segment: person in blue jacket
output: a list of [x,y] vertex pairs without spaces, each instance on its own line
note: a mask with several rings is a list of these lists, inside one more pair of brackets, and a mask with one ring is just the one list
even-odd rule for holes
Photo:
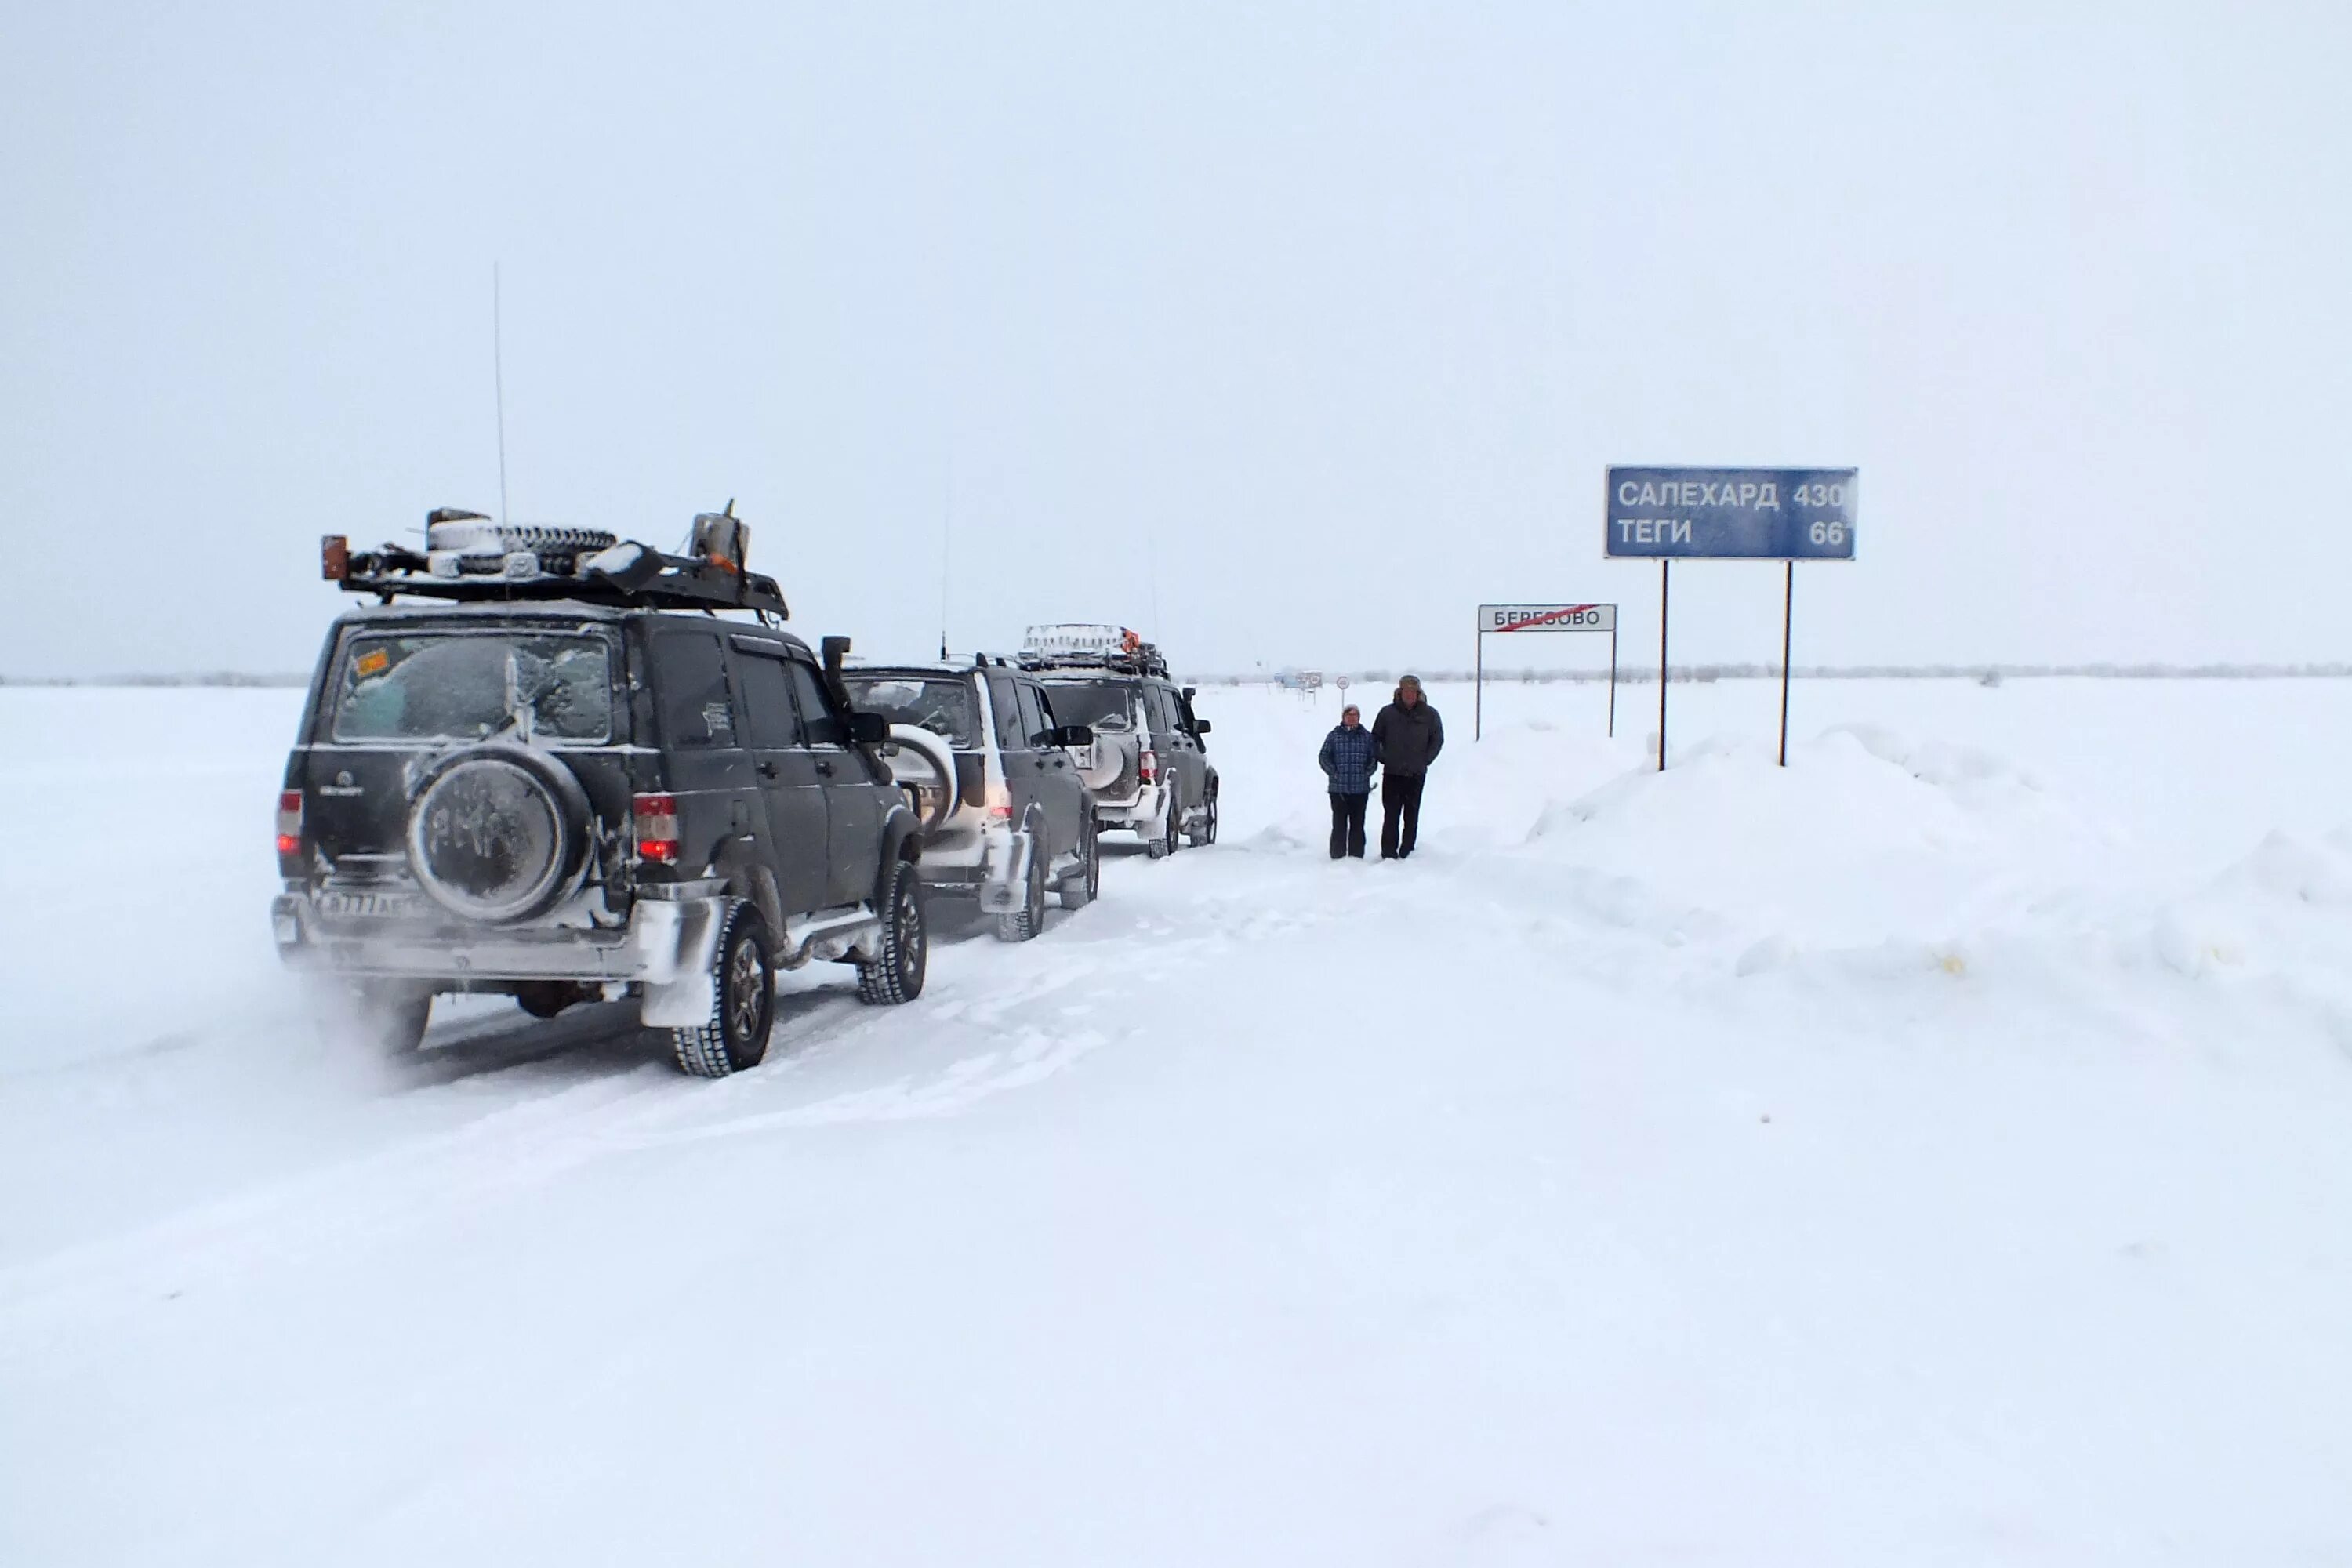
[[1328,733],[1321,747],[1318,762],[1328,779],[1332,816],[1329,858],[1363,858],[1366,851],[1366,811],[1376,764],[1376,748],[1371,731],[1362,727],[1360,709],[1351,703],[1343,710],[1340,723]]

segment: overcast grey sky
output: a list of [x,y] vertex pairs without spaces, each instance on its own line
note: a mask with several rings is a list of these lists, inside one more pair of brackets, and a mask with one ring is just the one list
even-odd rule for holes
[[[340,597],[316,580],[316,536],[399,537],[436,503],[497,506],[489,277],[502,262],[512,514],[677,542],[691,512],[736,497],[805,635],[845,630],[877,655],[937,645],[944,521],[954,645],[1007,646],[1030,619],[1110,618],[1159,632],[1189,666],[1463,664],[1480,598],[1618,598],[1631,639],[1655,637],[1655,568],[1601,561],[1601,468],[1612,461],[1857,464],[1863,471],[1861,561],[1799,574],[1800,660],[2345,658],[2352,539],[2334,471],[2352,414],[2352,6],[1044,5],[76,6],[0,0],[0,534],[10,548],[0,673],[306,667]],[[1730,659],[1778,654],[1778,568],[1715,563],[1676,574],[1676,652]]]

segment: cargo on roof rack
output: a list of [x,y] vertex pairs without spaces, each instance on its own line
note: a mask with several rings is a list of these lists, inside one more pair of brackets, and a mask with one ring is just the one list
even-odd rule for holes
[[377,595],[383,600],[410,595],[471,603],[567,600],[628,608],[703,610],[740,609],[789,620],[789,609],[774,578],[749,572],[744,563],[750,530],[732,512],[732,501],[724,512],[697,514],[684,554],[669,554],[598,530],[497,523],[478,513],[442,508],[428,515],[425,550],[387,543],[373,551],[352,552],[346,536],[328,535],[321,542],[321,574],[348,592]]
[[1064,624],[1029,626],[1016,658],[1024,669],[1092,668],[1129,674],[1167,677],[1170,670],[1160,650],[1130,629],[1106,624]]

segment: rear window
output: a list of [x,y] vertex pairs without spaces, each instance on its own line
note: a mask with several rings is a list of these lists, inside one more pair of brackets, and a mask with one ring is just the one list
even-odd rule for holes
[[664,631],[651,640],[652,663],[663,731],[668,744],[675,747],[734,749],[738,744],[733,710],[721,643],[716,635],[701,631]]
[[1129,683],[1118,681],[1055,683],[1049,686],[1054,714],[1064,725],[1087,725],[1097,729],[1131,729],[1132,688]]
[[447,632],[357,635],[345,647],[335,696],[332,737],[339,742],[378,740],[479,740],[509,729],[549,740],[600,742],[610,738],[612,711],[610,647],[603,638],[575,634]]
[[971,749],[978,744],[977,718],[970,682],[963,679],[932,679],[861,674],[845,670],[845,681],[858,710],[880,714],[888,722],[923,729],[946,739],[961,749]]
[[1150,684],[1145,688],[1147,699],[1146,709],[1153,733],[1161,736],[1173,735],[1177,731],[1175,710],[1171,701],[1172,692],[1171,689],[1156,684]]

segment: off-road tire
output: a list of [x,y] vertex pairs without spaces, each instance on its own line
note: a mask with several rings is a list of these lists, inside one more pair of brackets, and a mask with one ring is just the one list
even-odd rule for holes
[[697,1077],[718,1078],[757,1066],[764,1058],[774,1018],[775,970],[768,932],[754,905],[736,900],[724,918],[713,962],[711,1018],[707,1024],[670,1030],[673,1057],[680,1069]]
[[358,1032],[370,1049],[384,1058],[397,1060],[412,1057],[420,1047],[429,1025],[433,994],[429,990],[395,982],[363,982],[353,987],[350,1004]]
[[1066,911],[1083,909],[1099,891],[1100,860],[1099,837],[1089,813],[1082,824],[1080,847],[1082,858],[1080,867],[1064,878],[1056,887],[1059,905]]
[[1000,942],[1015,942],[1030,941],[1043,931],[1045,920],[1046,883],[1042,834],[1033,834],[1030,859],[1022,909],[995,916],[995,933]]
[[857,964],[859,1000],[869,1005],[898,1005],[914,1000],[921,994],[927,967],[928,944],[927,925],[916,866],[907,861],[894,861],[881,900],[882,931],[876,962]]
[[522,1010],[534,1018],[544,1020],[552,1019],[580,998],[576,988],[568,982],[524,982],[515,988],[515,999]]
[[1206,847],[1216,843],[1218,827],[1218,794],[1213,786],[1205,795],[1200,826],[1190,831],[1189,837],[1192,847]]

